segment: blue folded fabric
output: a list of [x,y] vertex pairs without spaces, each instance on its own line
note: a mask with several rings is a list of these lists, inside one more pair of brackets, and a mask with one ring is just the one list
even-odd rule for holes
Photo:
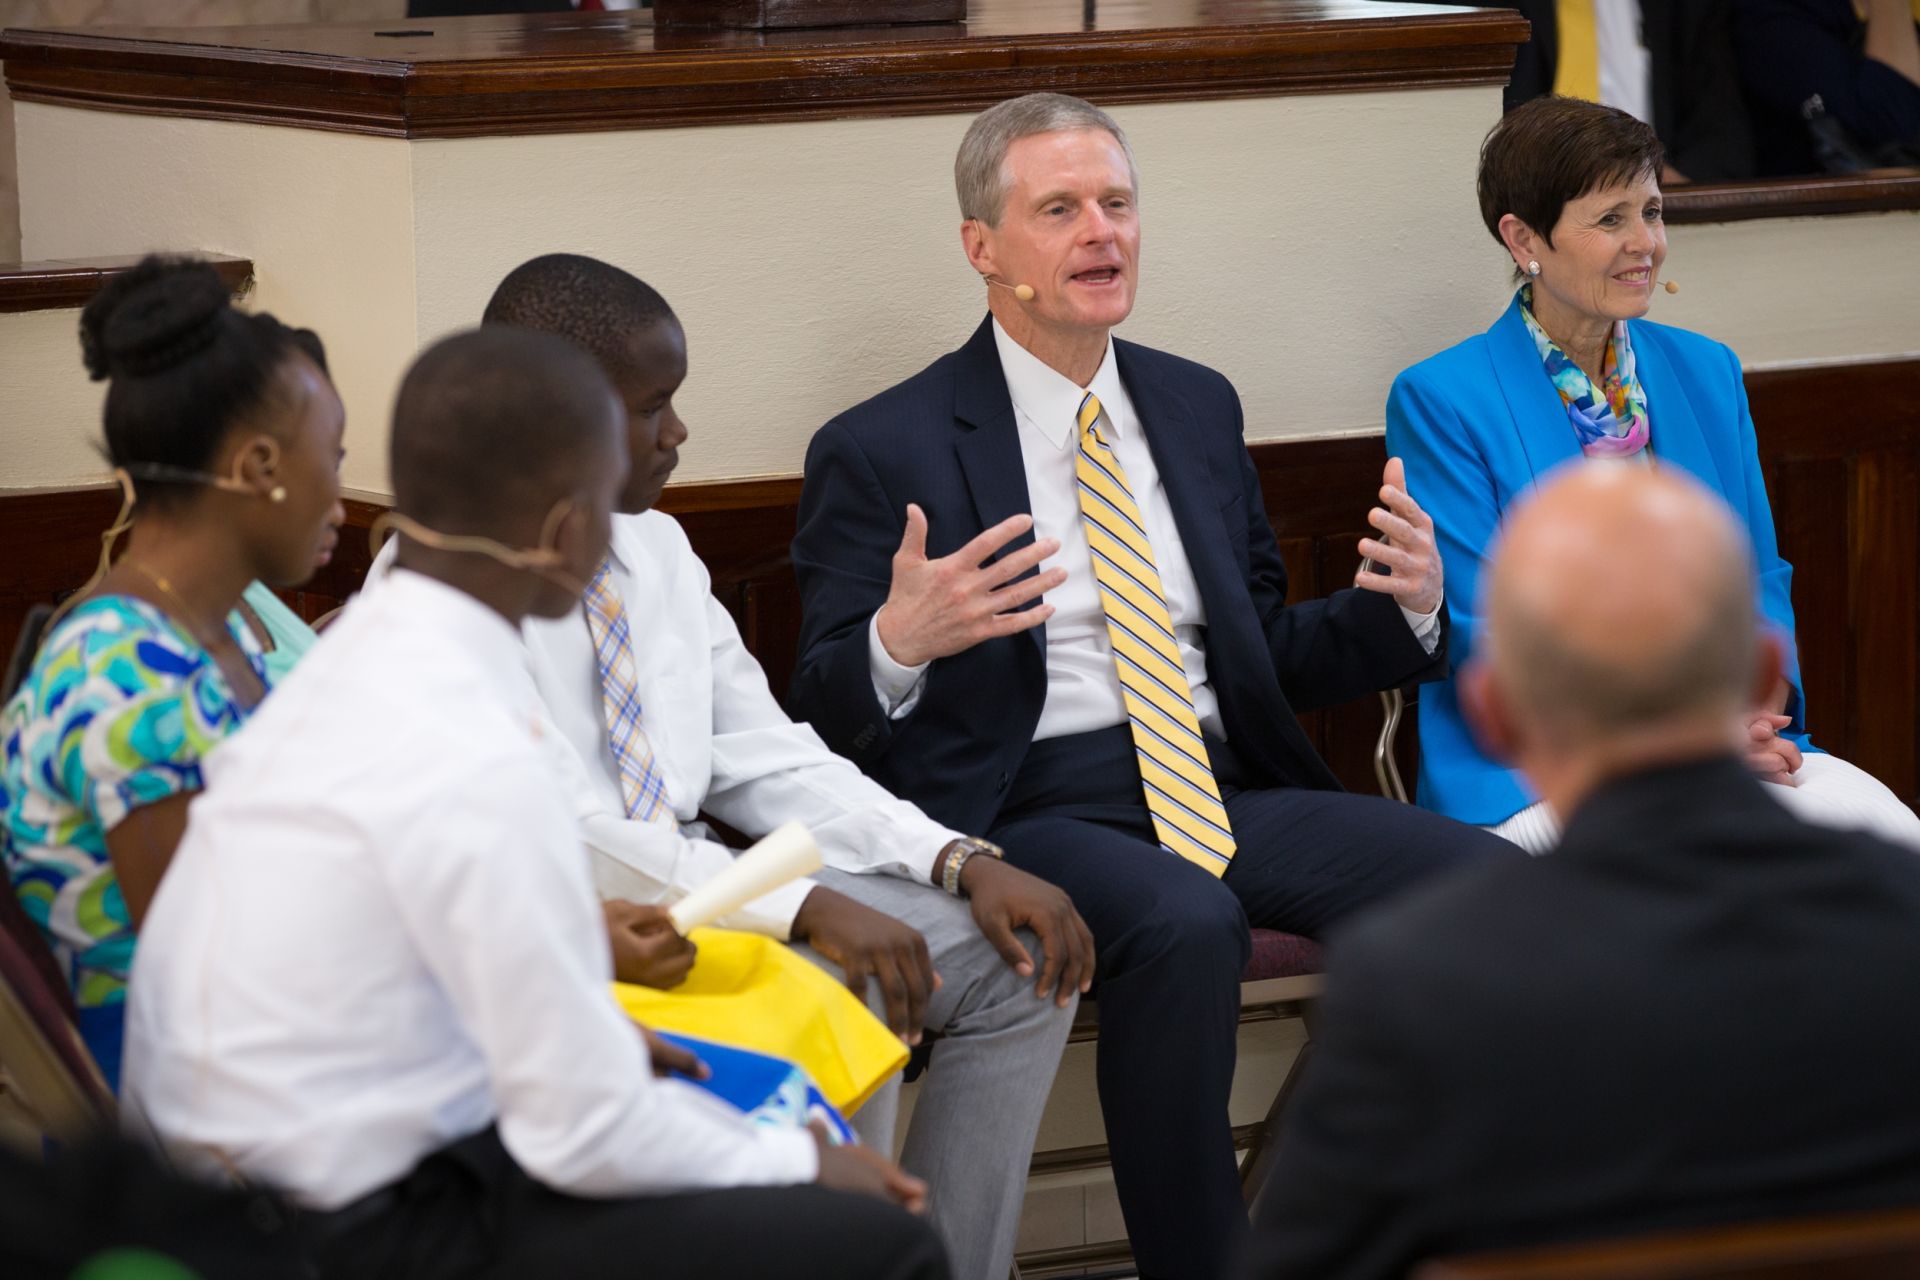
[[854,1145],[859,1141],[845,1118],[830,1104],[799,1067],[785,1059],[691,1037],[658,1031],[653,1033],[694,1053],[711,1071],[709,1079],[701,1080],[675,1073],[738,1109],[755,1123],[782,1127],[803,1128],[814,1118],[823,1121],[834,1145]]

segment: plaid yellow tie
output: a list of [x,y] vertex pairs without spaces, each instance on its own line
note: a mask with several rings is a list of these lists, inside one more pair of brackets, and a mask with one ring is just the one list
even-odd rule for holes
[[1148,535],[1117,458],[1099,431],[1100,402],[1088,392],[1078,410],[1077,489],[1099,591],[1136,750],[1147,804],[1160,845],[1217,875],[1223,874],[1236,849],[1230,823],[1210,764]]
[[620,598],[609,583],[611,560],[603,560],[590,584],[584,603],[590,634],[594,644],[609,744],[617,769],[627,817],[673,827],[678,823],[659,767],[641,723],[643,709],[638,691],[628,615]]

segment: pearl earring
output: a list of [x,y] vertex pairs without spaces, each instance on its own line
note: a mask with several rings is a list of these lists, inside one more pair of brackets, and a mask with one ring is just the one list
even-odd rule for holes
[[1541,272],[1541,264],[1536,260],[1529,260],[1526,269],[1529,275],[1535,277],[1539,276]]
[[277,504],[283,504],[287,499],[287,490],[282,486],[276,485],[270,490],[268,495],[270,502]]

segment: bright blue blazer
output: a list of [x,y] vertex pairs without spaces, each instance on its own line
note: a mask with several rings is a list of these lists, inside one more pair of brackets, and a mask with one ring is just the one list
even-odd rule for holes
[[[1473,656],[1481,629],[1479,581],[1486,553],[1507,509],[1551,471],[1582,456],[1568,417],[1527,330],[1517,297],[1490,329],[1403,371],[1392,386],[1385,415],[1388,452],[1404,459],[1409,490],[1434,520],[1445,571],[1453,672]],[[1659,463],[1683,469],[1726,501],[1750,533],[1761,614],[1786,645],[1790,725],[1783,733],[1808,750],[1790,591],[1791,568],[1779,555],[1739,361],[1728,347],[1685,330],[1636,319],[1629,331],[1650,418],[1650,445]],[[1535,801],[1520,775],[1483,754],[1461,716],[1455,676],[1421,689],[1419,803],[1463,822],[1497,824]]]

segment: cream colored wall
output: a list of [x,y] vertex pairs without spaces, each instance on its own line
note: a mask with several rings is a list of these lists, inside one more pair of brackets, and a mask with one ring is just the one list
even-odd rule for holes
[[[689,480],[797,472],[808,436],[824,419],[907,375],[963,339],[981,314],[981,292],[959,251],[948,163],[967,118],[938,116],[410,143],[282,128],[122,115],[21,104],[18,119],[28,258],[194,247],[252,256],[261,279],[255,302],[326,336],[350,414],[349,486],[383,492],[385,421],[395,382],[418,344],[475,320],[493,285],[508,268],[540,251],[567,250],[603,255],[659,285],[689,324],[694,368],[681,405],[696,433],[680,476]],[[1479,138],[1498,113],[1498,91],[1490,87],[1120,107],[1143,168],[1144,259],[1139,305],[1121,334],[1218,366],[1240,387],[1252,439],[1377,432],[1385,389],[1397,369],[1486,326],[1507,289],[1503,258],[1478,223],[1471,178]],[[1920,275],[1920,213],[1675,228],[1670,269],[1684,292],[1658,300],[1655,315],[1728,341],[1752,367],[1920,352],[1920,316],[1908,282]],[[47,426],[0,403],[0,486],[63,484],[76,450],[39,440]],[[92,396],[74,359],[35,361],[16,377],[51,380],[34,403],[73,405],[74,429],[90,435]]]
[[62,309],[0,315],[0,487],[68,487],[101,481],[107,471],[94,445],[100,434],[100,410],[105,384],[89,382],[82,368],[77,338],[79,310]]
[[[607,257],[657,285],[688,324],[693,370],[680,404],[696,435],[683,454],[683,479],[797,472],[810,434],[829,417],[906,376],[964,340],[983,313],[982,288],[960,253],[950,160],[969,118],[948,116],[420,143],[414,168],[423,336],[470,324],[503,272],[536,251],[564,249]],[[1479,138],[1500,108],[1492,88],[1134,106],[1119,110],[1143,171],[1144,264],[1138,307],[1121,335],[1195,356],[1230,374],[1245,400],[1250,435],[1259,438],[1376,430],[1386,383],[1470,297],[1475,312],[1495,306],[1499,286],[1473,239],[1472,206],[1438,193],[1471,164]]]
[[[348,412],[346,483],[354,489],[384,490],[386,422],[394,389],[417,344],[411,169],[407,142],[278,127],[126,115],[20,103],[17,107],[24,257],[34,260],[193,249],[250,257],[257,282],[248,304],[321,332]],[[38,487],[62,482],[15,460],[29,455],[20,443],[41,429],[0,402],[0,487]],[[83,406],[84,378],[76,344],[29,374],[56,384],[45,393],[53,403]],[[75,420],[87,434],[98,433],[97,412]],[[14,353],[0,348],[0,365],[12,366]]]
[[1840,217],[1766,220],[1708,226],[1673,227],[1665,273],[1683,286],[1678,296],[1657,295],[1653,318],[1702,332],[1729,344],[1750,369],[1920,353],[1920,213],[1901,212]]
[[[405,0],[0,0],[0,27],[41,28],[120,26],[171,27],[328,22],[405,16]],[[20,257],[20,238],[17,178],[13,155],[11,99],[0,94],[0,262]]]

